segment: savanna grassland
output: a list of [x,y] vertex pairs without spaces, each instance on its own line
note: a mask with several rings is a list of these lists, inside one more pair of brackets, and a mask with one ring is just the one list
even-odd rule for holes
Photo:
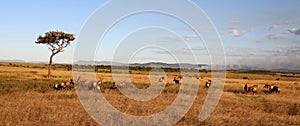
[[[226,82],[222,96],[214,112],[203,122],[198,121],[198,116],[209,89],[203,87],[205,83],[211,76],[211,72],[207,71],[202,71],[198,74],[203,78],[199,80],[199,90],[195,101],[189,112],[175,125],[300,125],[300,74],[294,73],[286,73],[263,71],[226,71]],[[72,72],[69,65],[54,65],[51,79],[47,79],[47,65],[43,64],[7,63],[0,63],[0,124],[3,125],[62,125],[71,125],[75,126],[88,125],[99,125],[89,115],[84,109],[77,96],[75,89],[67,90],[53,90],[53,84],[68,81],[72,76]],[[101,86],[101,91],[105,97],[115,108],[124,113],[139,116],[150,115],[162,111],[172,103],[176,97],[180,86],[173,83],[172,78],[180,73],[173,71],[167,72],[166,87],[158,97],[150,101],[142,102],[137,102],[125,97],[116,89],[110,89],[113,85],[112,77],[109,68],[97,69],[97,78],[103,79],[103,83]],[[148,72],[141,70],[130,70],[130,77],[135,86],[141,89],[146,89],[150,84]],[[244,91],[243,87],[243,83],[250,85],[258,84],[259,88],[257,94],[253,95]],[[266,89],[262,88],[266,84],[274,84],[280,87],[281,91],[279,95],[275,93],[271,94]],[[248,76],[249,80],[243,78]]]

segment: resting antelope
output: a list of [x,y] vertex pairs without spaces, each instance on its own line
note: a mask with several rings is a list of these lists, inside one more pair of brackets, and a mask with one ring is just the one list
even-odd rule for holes
[[53,88],[56,90],[62,90],[62,89],[66,90],[71,87],[70,86],[70,85],[74,85],[74,83],[72,79],[71,78],[69,83],[69,81],[63,82],[59,84],[54,84]]
[[58,90],[60,90],[64,87],[60,84],[54,84],[53,89]]

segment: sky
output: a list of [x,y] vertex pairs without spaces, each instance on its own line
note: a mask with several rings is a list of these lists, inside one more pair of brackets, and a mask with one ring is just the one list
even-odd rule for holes
[[[192,0],[192,2],[204,11],[220,36],[226,58],[226,62],[230,67],[234,64],[252,66],[265,69],[275,69],[284,68],[300,70],[300,15],[299,0],[228,0],[224,1],[210,0]],[[209,64],[211,59],[206,42],[191,29],[188,24],[175,17],[160,13],[146,12],[126,16],[109,28],[100,40],[93,60],[101,61],[140,62],[185,62]],[[110,1],[102,0],[91,0],[87,1],[77,0],[53,0],[49,1],[31,0],[22,1],[18,0],[2,0],[0,3],[0,14],[1,18],[0,23],[0,60],[13,60],[17,59],[24,60],[28,62],[47,62],[50,55],[50,51],[46,45],[38,45],[34,43],[37,37],[49,31],[62,31],[74,34],[78,39],[82,29],[95,12]],[[74,54],[77,44],[77,39],[65,50],[66,51],[55,56],[54,62],[59,63],[72,63]],[[95,29],[102,27],[106,21],[120,11],[125,11],[122,6],[129,5],[134,7],[136,3],[125,2],[110,10],[114,11],[107,12],[103,12],[111,15],[104,18],[98,24]],[[170,6],[170,8],[176,8],[181,13],[197,18],[201,15],[186,10],[190,9],[179,6],[174,7]],[[211,33],[211,28],[206,31]],[[159,2],[156,6],[162,6]]]

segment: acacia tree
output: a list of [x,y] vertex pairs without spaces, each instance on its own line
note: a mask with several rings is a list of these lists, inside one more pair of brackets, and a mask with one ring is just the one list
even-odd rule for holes
[[49,31],[51,32],[46,32],[44,36],[39,36],[37,39],[36,44],[45,44],[49,46],[49,50],[50,49],[52,54],[50,56],[48,68],[48,78],[50,78],[51,74],[51,69],[53,57],[57,54],[64,51],[64,50],[70,43],[70,42],[75,40],[75,38],[73,34],[66,33],[57,31]]

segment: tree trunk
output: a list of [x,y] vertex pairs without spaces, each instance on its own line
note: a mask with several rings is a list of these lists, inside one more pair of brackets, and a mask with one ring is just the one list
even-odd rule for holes
[[56,53],[52,53],[49,60],[48,71],[48,78],[52,77],[51,76],[51,70],[52,64],[52,60],[55,54]]

